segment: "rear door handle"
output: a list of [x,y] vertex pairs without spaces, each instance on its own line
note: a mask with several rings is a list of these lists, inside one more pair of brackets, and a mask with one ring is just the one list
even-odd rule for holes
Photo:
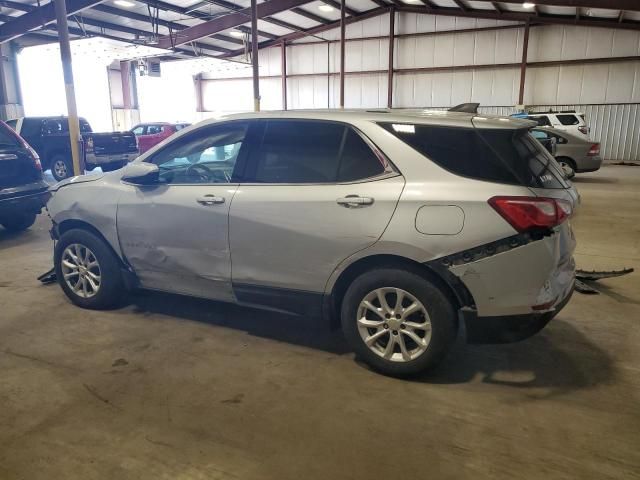
[[338,198],[336,201],[338,204],[347,208],[356,208],[371,205],[374,203],[374,199],[370,197],[362,197],[358,195],[347,195],[346,197]]
[[197,199],[197,202],[202,205],[208,206],[225,203],[225,198],[223,197],[218,196],[210,194],[209,195],[205,195]]

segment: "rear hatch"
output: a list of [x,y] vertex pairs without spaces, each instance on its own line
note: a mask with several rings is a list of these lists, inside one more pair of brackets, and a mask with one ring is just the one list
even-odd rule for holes
[[33,155],[28,148],[14,132],[4,125],[0,123],[0,190],[16,187],[36,182],[42,179],[42,173]]
[[[496,156],[511,173],[517,182],[529,188],[536,196],[553,198],[569,202],[574,211],[579,205],[579,195],[569,180],[566,179],[561,167],[543,145],[535,139],[528,128],[508,129],[476,128],[477,132]],[[476,127],[477,122],[473,122]]]
[[93,146],[93,152],[97,155],[105,155],[129,153],[136,152],[138,149],[136,138],[132,132],[115,132],[111,133],[95,133],[87,134],[87,148],[90,152]]

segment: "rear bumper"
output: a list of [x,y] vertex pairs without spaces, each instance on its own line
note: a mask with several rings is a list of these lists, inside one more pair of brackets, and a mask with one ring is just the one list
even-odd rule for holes
[[591,172],[599,170],[602,164],[602,158],[599,156],[587,156],[577,161],[577,168],[576,173],[582,173]]
[[467,344],[497,344],[518,342],[527,339],[542,330],[568,303],[573,293],[573,283],[562,299],[554,306],[553,310],[542,313],[537,313],[503,316],[478,317],[476,311],[469,309],[462,309],[461,313],[465,323]]
[[21,190],[12,195],[3,195],[0,199],[0,216],[15,215],[25,213],[39,213],[50,197],[47,186],[43,184],[41,187],[33,190]]
[[136,159],[140,155],[137,151],[135,152],[130,152],[117,154],[101,155],[97,155],[93,153],[87,153],[85,159],[87,165],[96,166],[111,164],[119,164],[124,165]]

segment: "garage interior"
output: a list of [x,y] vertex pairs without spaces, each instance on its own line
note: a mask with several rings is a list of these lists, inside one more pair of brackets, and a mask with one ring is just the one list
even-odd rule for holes
[[[362,478],[640,478],[640,328],[640,281],[636,273],[593,283],[600,295],[575,294],[566,308],[538,335],[516,344],[472,346],[459,339],[446,362],[420,377],[400,380],[374,373],[351,353],[340,333],[313,319],[161,293],[135,292],[124,307],[109,311],[86,311],[71,304],[56,285],[43,285],[37,278],[52,267],[51,221],[44,210],[32,228],[16,234],[0,227],[0,479],[81,478],[181,479]],[[311,109],[446,109],[465,102],[479,102],[479,114],[508,116],[518,112],[575,111],[585,116],[590,139],[600,143],[604,164],[597,172],[579,173],[572,180],[582,199],[579,211],[571,221],[577,240],[575,259],[579,269],[605,271],[637,268],[640,256],[640,4],[633,0],[311,0],[170,0],[56,0],[66,8],[78,112],[102,131],[125,131],[143,122],[195,122],[233,112]],[[4,121],[25,116],[66,114],[67,103],[60,56],[63,27],[56,22],[55,1],[0,0],[0,116]]]

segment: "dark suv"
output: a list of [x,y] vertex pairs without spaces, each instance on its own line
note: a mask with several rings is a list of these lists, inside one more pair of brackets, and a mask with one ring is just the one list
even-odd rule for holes
[[19,231],[30,227],[35,221],[36,216],[41,210],[49,196],[48,186],[44,181],[42,175],[42,169],[38,155],[23,139],[4,123],[0,121],[0,224],[9,231]]

